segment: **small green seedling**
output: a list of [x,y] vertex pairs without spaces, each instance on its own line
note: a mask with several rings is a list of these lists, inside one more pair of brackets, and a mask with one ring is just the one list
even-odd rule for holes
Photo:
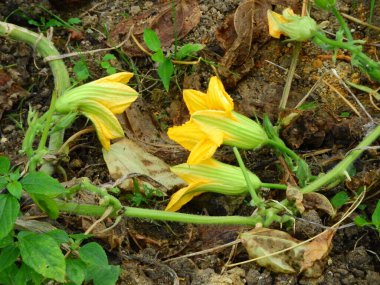
[[39,28],[43,31],[47,30],[51,27],[62,27],[68,29],[77,30],[77,28],[73,26],[80,24],[81,24],[81,20],[78,18],[70,18],[66,21],[65,21],[60,18],[53,18],[48,20],[44,17],[40,17],[40,19],[39,20],[29,19],[28,22],[31,25],[33,25]]
[[85,81],[91,76],[90,73],[88,66],[84,58],[81,58],[81,59],[75,62],[74,64],[73,71],[78,81]]
[[187,44],[180,48],[174,55],[167,53],[165,57],[160,40],[156,32],[150,29],[145,29],[144,32],[143,38],[146,45],[150,50],[154,52],[151,56],[152,60],[158,63],[158,74],[163,84],[166,91],[168,91],[170,86],[170,82],[171,78],[174,73],[174,67],[172,59],[179,60],[183,60],[197,52],[201,50],[204,46],[200,44]]
[[331,200],[332,201],[330,201],[334,208],[338,209],[339,208],[343,206],[349,199],[349,197],[347,193],[343,191],[339,191]]
[[164,193],[158,189],[152,188],[150,187],[145,184],[142,185],[144,189],[141,189],[139,182],[135,179],[134,178],[133,183],[134,190],[132,194],[127,194],[126,196],[133,206],[139,206],[143,204],[149,205],[153,202],[155,202],[155,198],[164,196]]
[[380,232],[380,200],[378,200],[377,203],[376,207],[371,217],[371,221],[369,221],[363,216],[357,216],[354,220],[355,224],[361,227],[365,226],[369,226],[376,229],[376,230]]
[[116,68],[113,66],[111,61],[114,60],[116,60],[116,57],[112,54],[108,54],[104,55],[101,62],[100,61],[100,66],[105,70],[108,75],[111,75],[117,72]]

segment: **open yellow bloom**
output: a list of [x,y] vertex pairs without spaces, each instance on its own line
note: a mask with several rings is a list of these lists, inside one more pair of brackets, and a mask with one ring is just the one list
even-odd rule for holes
[[314,20],[309,16],[300,16],[295,14],[291,8],[286,8],[281,15],[277,13],[270,10],[267,11],[268,23],[269,29],[269,33],[272,37],[276,38],[280,38],[281,35],[284,35],[288,37],[292,40],[299,41],[304,41],[309,39],[313,37],[315,33],[318,29],[318,26]]
[[[214,159],[209,159],[195,165],[182,164],[172,167],[171,170],[189,184],[188,186],[181,189],[173,194],[165,210],[168,211],[178,211],[183,205],[187,203],[193,198],[205,192],[210,192],[219,193],[227,195],[240,195],[248,192],[248,188],[240,167],[237,167],[222,163]],[[261,186],[261,182],[257,176],[248,171],[249,177],[253,186],[257,189]]]
[[244,149],[253,149],[258,147],[267,142],[268,138],[265,132],[259,124],[252,120],[238,113],[233,111],[233,102],[230,96],[226,92],[220,80],[216,77],[212,77],[210,81],[207,93],[194,90],[184,90],[184,100],[191,115],[190,120],[182,125],[169,128],[168,135],[171,139],[175,141],[191,152],[187,162],[190,164],[197,164],[212,157],[218,147],[224,144],[238,147]]
[[138,93],[132,88],[126,85],[133,76],[133,74],[128,72],[120,72],[91,82],[66,91],[63,95],[58,98],[55,105],[57,111],[61,113],[67,113],[78,112],[86,116],[93,122],[99,139],[103,147],[108,151],[110,147],[110,140],[115,138],[124,137],[124,132],[115,114],[120,114],[137,99]]

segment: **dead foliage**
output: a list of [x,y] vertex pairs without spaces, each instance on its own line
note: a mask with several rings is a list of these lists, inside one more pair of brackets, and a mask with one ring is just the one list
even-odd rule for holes
[[[303,272],[307,277],[317,277],[322,273],[320,269],[322,268],[331,249],[332,241],[335,231],[333,230],[328,230],[319,235],[314,239],[308,242],[301,242],[285,232],[277,230],[264,228],[257,228],[241,234],[241,240],[251,259],[266,256],[255,261],[261,266],[266,267],[275,272],[290,273],[299,273]],[[279,254],[271,255],[279,251],[285,251]],[[289,250],[284,250],[289,248]]]
[[[111,30],[108,42],[109,45],[114,46],[123,41],[130,31],[143,46],[143,33],[146,28],[155,30],[161,42],[161,46],[165,48],[170,47],[175,38],[180,39],[189,33],[199,22],[201,14],[197,1],[193,0],[178,0],[173,3],[170,1],[164,1],[148,10],[138,14],[138,15],[124,19],[120,22]],[[141,51],[131,39],[123,46],[123,51],[130,56],[146,56],[146,54]],[[173,5],[175,7],[175,11],[173,14]]]

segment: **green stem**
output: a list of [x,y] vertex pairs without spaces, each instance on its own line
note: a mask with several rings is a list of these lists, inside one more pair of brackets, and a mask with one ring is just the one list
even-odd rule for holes
[[262,200],[257,194],[255,189],[252,184],[245,166],[240,154],[237,148],[235,147],[233,147],[233,151],[240,167],[242,171],[244,178],[247,184],[248,190],[252,198],[253,203],[258,207],[262,204],[263,201]]
[[333,14],[337,19],[340,25],[343,29],[345,33],[348,40],[349,41],[353,41],[353,38],[349,28],[343,17],[341,15],[337,9],[336,6],[333,6],[331,10]]
[[362,154],[366,147],[372,144],[380,135],[380,126],[377,126],[368,136],[363,139],[355,149],[351,151],[347,157],[339,163],[331,170],[326,174],[316,180],[310,184],[300,190],[303,193],[308,193],[316,191],[320,188],[343,174],[352,163]]
[[[126,207],[123,215],[127,217],[151,219],[154,220],[168,221],[188,223],[199,224],[213,224],[236,225],[246,225],[255,226],[258,222],[262,222],[259,216],[244,217],[240,216],[204,216],[174,212],[169,212],[157,210],[146,209],[130,207]],[[57,205],[60,211],[72,214],[100,217],[108,207],[94,205],[71,203],[67,203],[62,201],[56,200]]]
[[287,188],[287,186],[282,184],[268,183],[261,183],[261,187],[269,188],[271,189],[275,189],[286,190]]
[[[38,51],[39,54],[43,57],[60,55],[56,48],[54,46],[51,41],[41,35],[24,28],[8,23],[0,22],[0,36],[4,36],[14,40],[26,43]],[[70,80],[69,75],[63,60],[59,59],[47,62],[49,65],[53,74],[55,87],[50,105],[49,114],[46,123],[42,132],[42,137],[39,144],[38,151],[45,147],[48,136],[51,120],[54,110],[55,99],[63,93],[70,85]],[[63,135],[63,131],[52,134],[50,141],[49,150],[53,151],[58,149],[62,143]],[[52,167],[47,166],[45,170],[50,174],[52,173]],[[36,166],[34,162],[30,167],[31,171],[35,170]]]
[[269,140],[268,139],[267,145],[273,147],[283,153],[286,154],[295,161],[299,161],[300,157],[293,151],[286,146],[283,142],[274,141],[273,139]]

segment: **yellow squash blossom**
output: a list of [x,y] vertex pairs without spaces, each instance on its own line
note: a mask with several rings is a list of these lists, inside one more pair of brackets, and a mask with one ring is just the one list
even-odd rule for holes
[[[206,192],[211,192],[229,195],[240,195],[248,192],[248,188],[241,169],[238,167],[222,163],[214,159],[209,159],[195,165],[182,164],[172,167],[170,170],[183,179],[189,185],[181,189],[172,195],[168,205],[165,210],[168,211],[177,211],[185,204],[189,202],[192,198]],[[248,171],[249,177],[252,183],[253,187],[257,189],[261,186],[261,182],[256,175]]]
[[171,139],[175,141],[191,152],[187,162],[190,164],[197,164],[212,157],[218,147],[224,144],[238,147],[244,149],[253,149],[258,147],[267,142],[268,138],[265,132],[259,124],[245,116],[233,111],[234,106],[231,98],[225,90],[220,80],[216,77],[211,77],[207,93],[194,90],[184,90],[184,100],[191,115],[190,120],[182,125],[169,128],[168,135]]
[[280,38],[281,35],[284,35],[288,37],[292,40],[299,41],[304,41],[312,38],[317,31],[318,30],[318,26],[314,20],[309,16],[300,16],[295,14],[291,8],[288,8],[283,11],[282,15],[277,13],[270,10],[267,11],[268,23],[269,29],[269,33],[272,37],[276,38]]
[[69,113],[78,112],[86,116],[93,122],[99,139],[103,147],[108,151],[110,147],[110,140],[115,138],[124,137],[124,132],[115,114],[120,114],[137,99],[138,93],[132,88],[126,85],[133,76],[133,74],[128,72],[120,72],[91,82],[66,91],[63,95],[58,98],[55,105],[57,112],[64,113]]

